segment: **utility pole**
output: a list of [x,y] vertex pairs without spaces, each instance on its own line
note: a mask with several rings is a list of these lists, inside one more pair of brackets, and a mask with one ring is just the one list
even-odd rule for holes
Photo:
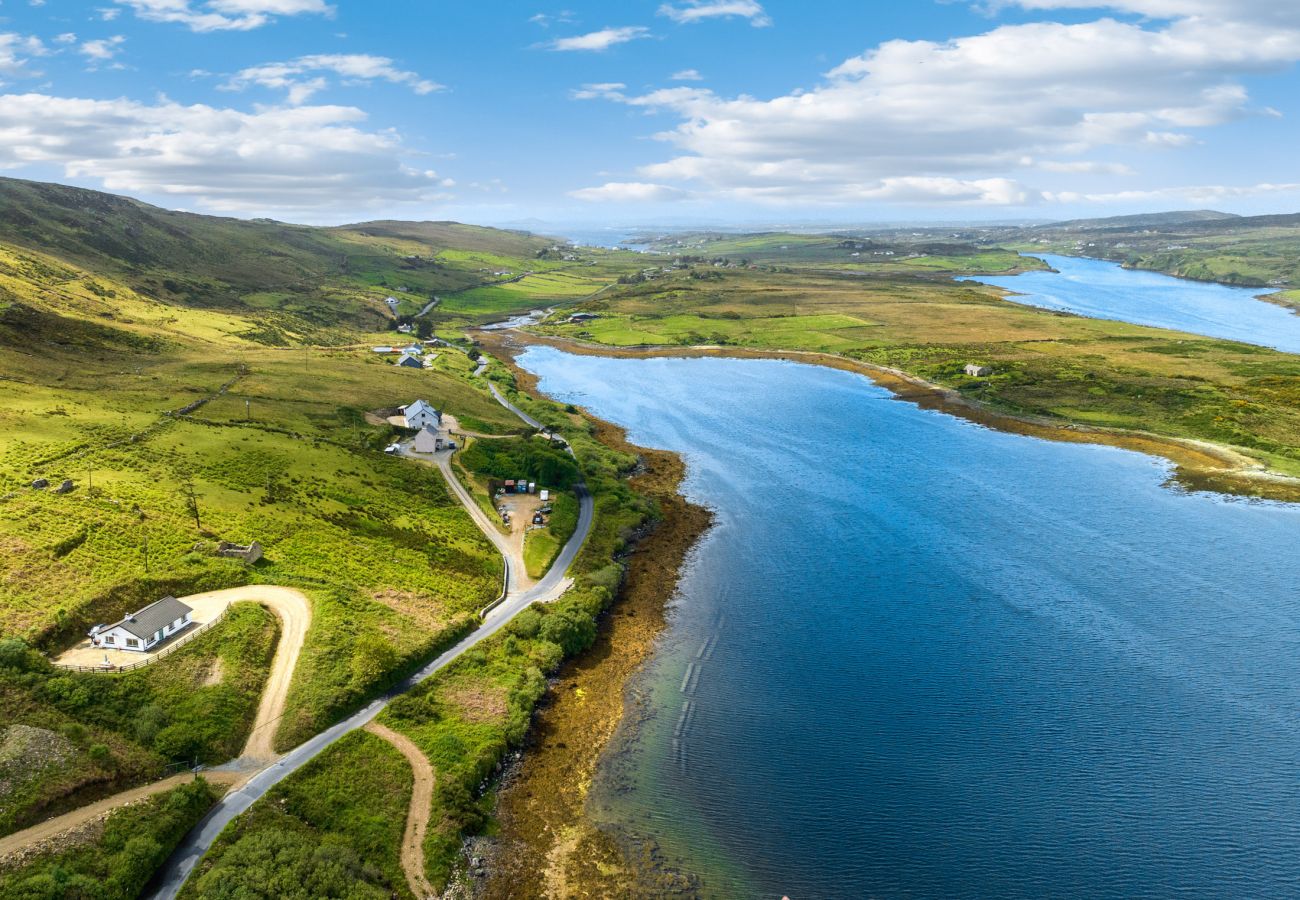
[[149,555],[148,536],[147,529],[142,520],[141,527],[143,542],[143,557],[145,574],[149,574]]
[[246,398],[245,402],[246,404],[246,421],[251,421],[251,400]]

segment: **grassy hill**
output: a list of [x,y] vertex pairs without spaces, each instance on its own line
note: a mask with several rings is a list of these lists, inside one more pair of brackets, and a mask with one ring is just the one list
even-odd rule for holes
[[721,265],[813,268],[821,270],[868,274],[936,274],[943,276],[958,274],[1009,274],[1039,267],[1038,261],[1024,258],[1014,251],[992,246],[982,246],[968,240],[953,240],[934,233],[920,240],[910,235],[882,235],[863,238],[845,234],[799,234],[780,232],[733,234],[714,232],[696,232],[662,237],[650,243],[653,249],[688,263],[706,261]]
[[[494,304],[471,303],[464,307],[469,316],[508,313],[535,303],[583,296],[614,280],[633,255],[585,250],[581,259],[566,260],[550,251],[556,241],[524,233],[445,222],[373,222],[333,228],[310,227],[263,220],[249,221],[165,210],[131,199],[80,188],[0,178],[0,246],[37,253],[95,276],[110,279],[145,298],[168,305],[239,312],[269,327],[258,330],[272,343],[335,326],[377,331],[392,318],[383,301],[390,295],[401,301],[400,314],[413,315],[435,297],[449,296],[433,315],[438,321],[457,319],[456,295],[528,274],[582,269],[577,285],[551,291],[545,283],[496,295]],[[65,279],[56,273],[42,280],[47,289]]]
[[1283,288],[1300,285],[1300,214],[1245,217],[1207,212],[1174,213],[1067,222],[1027,229],[1003,229],[989,236],[1022,250],[1080,255],[1113,260],[1125,265],[1193,279],[1248,286]]

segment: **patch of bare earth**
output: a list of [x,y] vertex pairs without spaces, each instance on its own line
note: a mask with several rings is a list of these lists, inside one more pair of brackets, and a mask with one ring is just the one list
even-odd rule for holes
[[213,660],[200,674],[198,682],[198,686],[202,687],[213,686],[221,684],[224,676],[224,664],[222,659],[218,657]]
[[451,684],[440,691],[441,699],[458,707],[463,717],[468,721],[475,723],[485,723],[498,722],[504,719],[508,711],[507,695],[505,689],[490,685],[481,684],[468,680]]
[[77,755],[76,747],[66,738],[53,731],[25,725],[13,725],[4,729],[0,742],[0,802],[28,784],[41,778],[45,773],[65,768]]
[[439,601],[420,593],[390,589],[385,589],[374,594],[373,599],[410,620],[415,624],[430,631],[439,631],[447,625],[448,619],[446,607]]

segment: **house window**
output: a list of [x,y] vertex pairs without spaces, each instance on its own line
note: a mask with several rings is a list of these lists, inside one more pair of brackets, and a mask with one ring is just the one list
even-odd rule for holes
[[139,648],[139,641],[134,638],[127,638],[126,643],[127,647],[132,648]]
[[103,639],[105,644],[115,644],[115,638],[111,635],[106,635]]

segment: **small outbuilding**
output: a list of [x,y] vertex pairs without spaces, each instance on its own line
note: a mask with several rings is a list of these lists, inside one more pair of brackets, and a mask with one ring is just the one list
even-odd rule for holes
[[93,645],[100,648],[140,652],[148,652],[168,638],[189,627],[192,623],[192,609],[174,597],[168,596],[135,613],[129,614],[118,622],[110,625],[96,625],[89,634]]
[[400,367],[404,367],[420,369],[424,368],[423,360],[419,356],[408,353],[403,353],[395,364]]
[[259,542],[255,541],[246,546],[223,541],[218,544],[217,553],[221,557],[242,559],[247,564],[252,565],[262,559],[264,552]]
[[419,453],[433,453],[443,450],[444,440],[433,427],[426,425],[417,433],[414,443],[414,450]]
[[968,364],[964,367],[966,376],[981,378],[992,375],[992,371],[991,367],[975,364]]

